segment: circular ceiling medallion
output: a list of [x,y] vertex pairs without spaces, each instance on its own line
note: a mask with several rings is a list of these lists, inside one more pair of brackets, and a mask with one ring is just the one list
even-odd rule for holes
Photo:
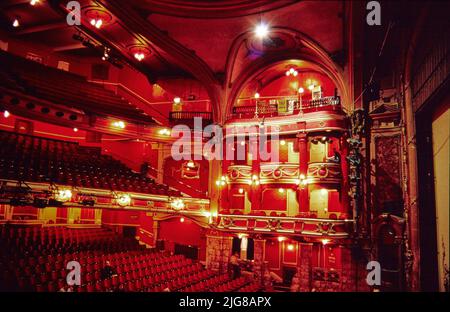
[[91,6],[83,8],[83,12],[84,16],[88,21],[101,19],[102,21],[102,26],[108,25],[112,23],[113,23],[114,19],[112,15],[108,12],[107,12],[100,8]]
[[130,53],[134,55],[136,53],[142,53],[146,55],[147,56],[151,54],[152,54],[151,50],[147,47],[143,45],[135,44],[136,45],[131,45],[127,47]]

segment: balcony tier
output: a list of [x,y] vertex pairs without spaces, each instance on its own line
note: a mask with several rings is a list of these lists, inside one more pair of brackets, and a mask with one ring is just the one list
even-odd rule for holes
[[344,219],[340,220],[332,219],[308,218],[290,217],[260,216],[219,214],[218,223],[218,228],[234,231],[245,231],[267,233],[275,233],[296,234],[305,236],[316,237],[346,238],[350,236],[354,220],[348,219]]

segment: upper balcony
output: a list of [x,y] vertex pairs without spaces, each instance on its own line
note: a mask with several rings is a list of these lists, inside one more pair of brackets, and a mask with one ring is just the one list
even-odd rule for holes
[[297,115],[303,113],[307,113],[323,111],[341,111],[341,101],[339,96],[329,96],[316,99],[307,100],[297,97],[261,97],[257,100],[253,99],[243,99],[239,106],[233,107],[232,113],[227,119],[255,118],[266,118],[282,116]]

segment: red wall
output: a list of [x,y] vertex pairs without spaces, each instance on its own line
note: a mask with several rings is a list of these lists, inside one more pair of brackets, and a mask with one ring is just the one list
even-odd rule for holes
[[102,213],[102,224],[110,225],[131,226],[140,226],[140,211],[130,211],[111,209],[105,209]]
[[186,245],[199,246],[201,238],[201,227],[196,224],[191,220],[185,217],[184,222],[180,222],[180,217],[168,219],[159,223],[159,238],[164,240],[171,241],[181,244]]

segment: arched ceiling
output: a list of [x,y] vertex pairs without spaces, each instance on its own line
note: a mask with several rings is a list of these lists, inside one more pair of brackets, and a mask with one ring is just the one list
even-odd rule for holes
[[[345,2],[329,1],[325,2],[319,1],[220,0],[216,1],[198,0],[80,0],[82,8],[82,24],[72,28],[64,22],[68,12],[65,6],[68,1],[56,0],[45,1],[32,9],[27,0],[5,0],[0,3],[2,27],[15,37],[30,40],[46,40],[56,52],[82,51],[87,49],[71,37],[79,31],[90,37],[97,47],[107,46],[111,48],[111,53],[143,73],[153,82],[166,86],[177,79],[192,79],[203,85],[206,93],[213,104],[213,112],[216,120],[223,118],[233,99],[246,82],[262,68],[274,63],[291,59],[303,60],[312,64],[321,64],[321,72],[330,75],[340,75],[339,68],[332,63],[332,56],[341,54],[344,49]],[[252,29],[261,22],[267,23],[271,30],[269,37],[262,42],[255,39]],[[89,24],[92,16],[100,16],[105,19],[105,25],[98,29]],[[13,29],[9,22],[20,14],[22,21],[21,29]],[[147,55],[143,61],[135,60],[134,53],[143,51]]]
[[132,5],[150,12],[170,16],[175,16],[189,18],[211,19],[222,18],[229,18],[257,14],[273,10],[300,1],[298,0],[285,0],[281,1],[265,0],[214,0],[216,1],[200,0],[131,0]]

